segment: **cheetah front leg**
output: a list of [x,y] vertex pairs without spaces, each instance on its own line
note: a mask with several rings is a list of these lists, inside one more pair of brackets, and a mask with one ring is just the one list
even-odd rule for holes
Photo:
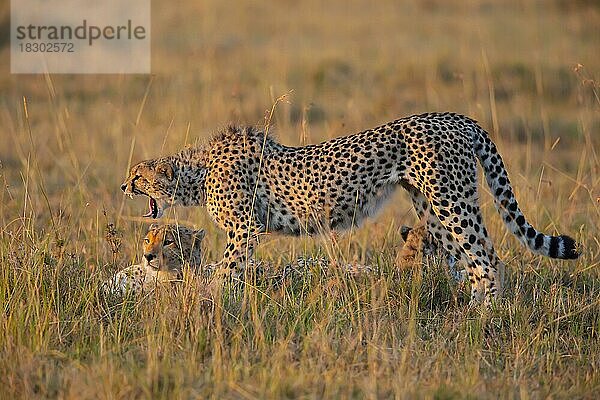
[[[253,211],[255,207],[252,195],[238,189],[239,184],[237,180],[217,178],[217,183],[207,190],[207,196],[206,207],[209,214],[218,226],[225,231],[227,240],[221,261],[210,265],[205,269],[207,273],[214,273],[220,275],[228,275],[234,278],[242,278],[249,259],[253,258],[254,250],[258,242],[258,235],[265,231],[264,226],[258,219]],[[235,174],[228,174],[229,178]]]
[[204,269],[207,273],[213,275],[228,276],[234,279],[242,278],[246,267],[252,259],[256,245],[258,244],[257,238],[260,231],[259,227],[250,227],[246,224],[239,224],[235,223],[226,230],[227,240],[222,260],[216,263],[210,264]]

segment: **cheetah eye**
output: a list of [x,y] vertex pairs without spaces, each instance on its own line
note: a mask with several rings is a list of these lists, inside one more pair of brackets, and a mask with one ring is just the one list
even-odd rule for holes
[[149,244],[150,242],[151,241],[147,238],[145,238],[144,241],[145,244]]

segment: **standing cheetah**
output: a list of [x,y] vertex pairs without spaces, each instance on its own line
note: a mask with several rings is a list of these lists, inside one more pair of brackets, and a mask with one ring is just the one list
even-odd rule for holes
[[215,223],[227,233],[227,243],[220,266],[235,270],[244,268],[248,257],[252,254],[259,233],[276,232],[294,235],[340,230],[358,225],[366,217],[373,215],[399,185],[407,190],[420,217],[430,210],[426,228],[448,253],[464,261],[471,286],[471,302],[491,302],[502,288],[496,274],[501,264],[486,230],[480,210],[477,181],[477,159],[481,163],[498,211],[510,232],[535,253],[559,259],[576,259],[579,255],[575,241],[569,236],[551,236],[537,231],[525,218],[519,207],[501,157],[486,131],[470,118],[452,113],[430,113],[402,118],[370,130],[304,147],[286,147],[261,130],[249,127],[229,127],[218,134],[206,145],[184,150],[177,154],[141,162],[131,168],[129,176],[121,187],[126,194],[148,196],[150,212],[146,215],[158,219],[169,205],[205,206]]

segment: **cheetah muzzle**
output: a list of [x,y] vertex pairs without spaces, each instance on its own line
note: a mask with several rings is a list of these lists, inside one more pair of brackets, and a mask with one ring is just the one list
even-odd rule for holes
[[[157,159],[143,161],[133,166],[130,171],[129,176],[121,186],[122,191],[132,198],[136,196],[148,196],[148,212],[142,216],[155,219],[161,218],[165,210],[176,205],[199,205],[198,199],[203,197],[199,192],[198,182],[202,180],[202,168],[195,164],[195,170],[184,171],[180,158],[170,157],[164,157]],[[188,189],[190,185],[195,185],[193,190]],[[182,152],[180,156],[186,153]]]

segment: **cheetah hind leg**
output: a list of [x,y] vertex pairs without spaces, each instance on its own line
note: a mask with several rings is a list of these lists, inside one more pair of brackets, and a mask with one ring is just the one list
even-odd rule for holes
[[[502,277],[504,270],[503,265],[497,256],[483,224],[480,210],[476,199],[471,199],[470,203],[472,212],[462,211],[459,215],[453,211],[459,207],[455,204],[450,203],[447,207],[437,206],[432,207],[433,212],[439,217],[444,213],[451,216],[440,221],[446,230],[451,233],[453,239],[460,247],[468,265],[467,269],[471,283],[471,304],[479,303],[484,299],[486,307],[490,305],[498,296],[502,289]],[[465,222],[470,218],[478,222],[472,226]]]
[[[441,254],[445,258],[448,268],[450,276],[457,282],[461,283],[467,280],[468,270],[457,270],[458,261],[462,259],[462,251],[456,243],[450,233],[443,226],[435,214],[431,212],[429,203],[423,194],[415,187],[405,182],[403,186],[410,195],[415,211],[420,219],[419,224],[415,227],[426,224],[427,228],[425,233],[428,233],[427,237],[423,236],[423,255],[430,255]],[[412,229],[408,227],[401,227],[401,234],[405,242]]]

